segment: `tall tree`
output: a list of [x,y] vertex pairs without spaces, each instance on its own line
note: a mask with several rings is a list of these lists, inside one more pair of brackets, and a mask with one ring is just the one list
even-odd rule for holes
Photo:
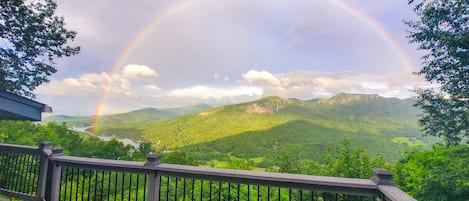
[[419,49],[424,50],[425,54],[422,58],[423,68],[417,74],[439,87],[416,89],[418,95],[416,105],[423,111],[419,122],[425,134],[429,135],[442,137],[448,145],[458,144],[465,140],[469,137],[469,26],[469,1],[465,0],[418,0],[420,1],[409,0],[409,4],[415,4],[414,10],[419,18],[419,20],[406,22],[410,28],[409,38],[411,42],[419,44]]
[[0,90],[7,91],[17,94],[33,98],[35,97],[32,91],[41,84],[49,81],[47,77],[56,72],[54,60],[61,57],[74,55],[78,53],[81,48],[68,46],[66,43],[74,39],[77,33],[64,28],[64,18],[54,15],[58,4],[53,0],[38,0],[34,1],[20,0],[2,0],[0,6]]

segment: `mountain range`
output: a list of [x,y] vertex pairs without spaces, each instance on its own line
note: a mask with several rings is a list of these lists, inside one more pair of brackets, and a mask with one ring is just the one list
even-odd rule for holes
[[[151,142],[154,148],[161,151],[184,150],[199,161],[224,160],[230,157],[251,159],[261,161],[283,154],[292,154],[301,159],[320,160],[323,152],[334,147],[346,138],[355,146],[361,147],[372,156],[381,156],[386,160],[391,161],[399,159],[404,151],[410,149],[423,149],[436,141],[432,138],[422,137],[417,125],[417,110],[413,105],[415,100],[410,99],[385,98],[378,95],[352,94],[342,93],[327,99],[315,99],[309,100],[287,99],[276,97],[266,97],[255,101],[211,108],[207,105],[199,105],[171,110],[148,108],[127,113],[99,117],[96,131],[98,135],[121,137]],[[73,117],[57,116],[46,119],[50,121],[65,121],[72,126],[90,126],[92,121],[92,117]]]

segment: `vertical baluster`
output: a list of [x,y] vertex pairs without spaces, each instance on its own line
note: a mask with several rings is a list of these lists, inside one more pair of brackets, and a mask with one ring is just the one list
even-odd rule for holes
[[237,187],[237,200],[240,201],[240,184],[238,184]]
[[31,172],[30,170],[31,166],[31,155],[29,154],[25,156],[25,166],[26,164],[25,170],[23,183],[24,187],[23,191],[29,193],[30,189],[31,182],[30,184]]
[[81,187],[81,201],[84,201],[84,197],[85,181],[86,173],[86,169],[83,169],[83,173]]
[[231,183],[228,183],[228,200],[231,200]]
[[247,200],[250,201],[250,186],[251,185],[247,184]]
[[130,173],[129,180],[129,189],[128,200],[130,201],[131,199],[131,195],[132,189],[131,191],[132,187],[132,179],[133,175],[134,174]]
[[267,200],[270,201],[270,186],[267,186]]
[[292,193],[292,189],[290,187],[289,189],[289,201],[291,201]]
[[194,194],[195,186],[194,179],[192,179],[192,190],[191,194],[192,194],[191,196],[191,200],[194,201]]
[[75,200],[78,201],[79,183],[81,182],[79,182],[80,176],[80,170],[82,169],[78,168],[77,169],[77,174],[76,183],[76,187]]
[[102,170],[101,173],[101,182],[100,197],[100,201],[103,201],[104,185],[104,170]]
[[261,186],[257,185],[257,201],[261,200],[260,199],[260,187]]
[[13,169],[12,164],[14,153],[8,153],[8,155],[6,165],[6,170],[8,171],[5,171],[5,178],[7,178],[5,184],[6,182],[5,187],[6,189],[10,189],[9,185],[10,187],[12,176],[11,178],[12,172],[11,173],[12,169]]
[[122,172],[122,177],[121,192],[121,201],[125,200],[124,199],[124,190],[125,176],[125,172]]
[[107,201],[110,201],[111,193],[111,185],[112,171],[108,171],[108,186],[107,197]]
[[19,161],[18,174],[19,174],[15,188],[17,192],[23,192],[24,190],[25,189],[20,186],[23,184],[24,172],[24,158],[25,154],[20,154],[20,156],[18,160]]
[[62,200],[66,200],[67,198],[67,189],[69,170],[69,166],[65,166],[65,172],[64,170],[65,175],[64,188],[63,186],[64,192],[64,196]]
[[281,189],[279,186],[278,191],[278,201],[282,200],[281,199]]
[[186,178],[183,178],[183,201],[185,201],[186,195]]
[[209,201],[212,201],[212,180],[210,180],[209,183]]
[[135,195],[136,193],[135,197],[135,201],[138,201],[138,194],[139,184],[139,180],[140,174],[136,174],[136,188]]
[[9,183],[8,188],[8,189],[13,190],[13,187],[15,183],[15,177],[16,173],[15,175],[16,165],[16,160],[18,153],[13,153],[13,156],[11,160],[12,160],[10,164],[11,164],[10,174],[9,174],[11,179],[10,180],[8,183]]
[[167,177],[166,188],[166,201],[169,201],[169,197],[170,187],[169,183],[170,185],[170,177]]
[[147,186],[147,174],[144,174],[144,181],[143,196],[143,200],[147,200],[146,196]]
[[221,182],[219,182],[218,185],[218,201],[222,200],[221,199],[221,197],[222,187]]
[[200,190],[200,201],[204,200],[203,199],[203,180],[200,180],[200,187],[201,185]]
[[69,191],[70,196],[69,201],[72,201],[73,185],[74,173],[74,169],[76,169],[72,167],[70,168],[71,170],[70,185],[70,193]]
[[89,201],[92,194],[91,191],[92,174],[92,170],[90,168],[88,172],[89,173],[88,178],[88,192],[87,201]]
[[115,176],[114,191],[114,201],[117,201],[117,194],[118,180],[118,172],[116,171],[114,175]]
[[178,179],[176,176],[175,180],[175,184],[174,195],[174,201],[177,201],[177,193],[178,183]]
[[98,172],[99,171],[95,170],[93,171],[95,176],[94,187],[94,201],[97,201],[98,191],[97,192],[98,188],[97,190],[98,184]]
[[39,176],[38,176],[40,173],[40,156],[36,155],[35,157],[34,155],[34,176],[32,177],[33,179],[33,189],[38,189]]
[[314,195],[314,191],[311,191],[311,201],[314,201],[315,199]]
[[304,200],[303,199],[303,190],[300,189],[299,191],[300,201]]
[[0,165],[1,169],[0,172],[1,170],[0,174],[1,178],[0,183],[0,187],[5,188],[5,181],[6,169],[5,167],[7,163],[7,162],[6,158],[7,159],[6,155],[7,156],[6,152],[1,152],[1,161]]

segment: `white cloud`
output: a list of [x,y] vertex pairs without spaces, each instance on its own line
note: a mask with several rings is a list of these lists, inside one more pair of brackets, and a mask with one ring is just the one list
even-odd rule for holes
[[155,85],[145,85],[144,87],[149,90],[158,92],[161,91],[161,88]]
[[172,90],[167,93],[168,96],[179,97],[185,97],[196,98],[207,99],[214,98],[218,99],[236,96],[245,96],[243,95],[252,96],[257,96],[262,95],[263,91],[262,89],[258,87],[246,86],[224,87],[223,88],[206,86],[202,85],[196,85],[198,86],[187,87],[189,88],[176,89]]
[[262,87],[264,91],[263,96],[270,95],[276,95],[284,97],[290,97],[306,99],[321,97],[329,97],[341,92],[352,93],[378,94],[387,97],[409,98],[412,94],[411,89],[415,86],[423,82],[414,78],[404,77],[388,76],[360,73],[338,72],[340,73],[322,73],[309,71],[293,72],[282,74],[273,75],[272,73],[265,71],[259,71],[251,70],[241,75],[246,81],[254,86]]
[[156,77],[157,73],[149,67],[142,65],[127,65],[120,73],[112,75],[104,72],[100,73],[91,73],[83,74],[78,77],[70,77],[59,80],[53,80],[47,84],[39,86],[35,92],[41,95],[58,96],[89,97],[98,96],[102,93],[106,93],[107,96],[115,98],[123,97],[136,98],[150,91],[153,92],[158,92],[162,90],[156,85],[152,83],[152,80],[144,79],[130,79],[133,78],[141,78]]
[[280,86],[280,81],[272,74],[270,72],[264,71],[249,70],[249,71],[241,75],[249,83],[266,83],[277,86]]
[[155,71],[149,67],[144,65],[132,64],[125,66],[122,72],[122,74],[124,77],[131,78],[145,78],[156,77],[157,75],[156,71]]

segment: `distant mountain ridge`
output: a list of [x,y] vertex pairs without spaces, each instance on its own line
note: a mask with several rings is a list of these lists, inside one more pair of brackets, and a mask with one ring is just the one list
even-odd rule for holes
[[405,149],[412,148],[413,144],[407,143],[406,139],[415,139],[419,141],[419,145],[428,146],[431,140],[423,138],[417,127],[417,109],[413,107],[414,100],[410,99],[385,98],[374,94],[348,94],[342,93],[327,99],[315,99],[309,100],[285,99],[278,97],[266,97],[255,101],[207,109],[196,114],[186,115],[146,125],[142,129],[142,139],[149,141],[158,149],[183,149],[199,155],[228,155],[247,158],[265,157],[267,153],[293,152],[310,159],[317,158],[310,153],[318,153],[325,148],[341,141],[345,137],[351,140],[355,145],[364,147],[370,153],[375,156],[385,154],[388,159],[393,160],[397,159]]
[[[385,98],[375,94],[350,94],[340,93],[333,97],[308,100],[288,99],[272,96],[249,102],[210,108],[206,104],[180,108],[164,109],[147,108],[126,113],[101,116],[98,121],[97,134],[151,142],[155,148],[161,151],[181,149],[194,156],[197,160],[206,161],[229,157],[251,158],[264,159],[283,153],[289,153],[297,155],[301,159],[311,159],[318,160],[323,151],[347,138],[356,146],[361,146],[370,154],[374,156],[383,156],[387,160],[395,160],[399,158],[404,150],[429,147],[435,140],[431,138],[424,138],[417,127],[417,117],[418,111],[413,105],[415,100],[409,99]],[[80,117],[58,116],[70,125],[91,125],[92,117]]]
[[[172,118],[183,115],[195,113],[199,112],[211,107],[206,104],[196,104],[198,105],[180,107],[176,108],[165,108],[161,109],[153,108],[145,108],[124,113],[115,114],[109,115],[105,115],[99,116],[97,120],[98,128],[98,132],[106,130],[106,128],[119,127],[131,125],[131,126],[142,125],[156,122]],[[58,122],[63,122],[67,123],[71,127],[89,127],[93,125],[93,121],[95,121],[95,116],[75,116],[59,115],[55,115],[50,117],[45,118],[43,122],[45,123],[53,121]]]

